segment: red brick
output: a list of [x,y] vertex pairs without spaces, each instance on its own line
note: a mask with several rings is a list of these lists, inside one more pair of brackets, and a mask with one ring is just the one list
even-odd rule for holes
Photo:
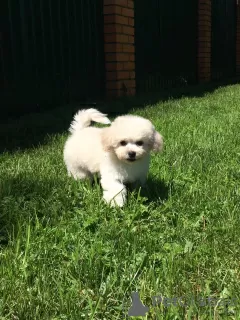
[[116,23],[116,16],[114,15],[105,15],[104,18],[104,24],[111,24]]
[[125,34],[133,36],[134,34],[134,28],[130,26],[122,26],[122,30],[123,34]]
[[128,18],[121,15],[122,16],[116,16],[116,23],[118,23],[124,25],[128,25]]
[[198,32],[199,36],[201,33],[208,32],[210,33],[210,37],[211,35],[211,28],[209,26],[203,25],[205,26],[198,26],[199,31]]
[[200,4],[211,3],[211,0],[199,0],[199,4],[202,5]]
[[106,70],[109,71],[117,71],[126,69],[124,67],[124,63],[112,62],[107,62],[106,65]]
[[125,80],[124,83],[125,84],[127,88],[135,88],[136,84],[135,80]]
[[126,43],[128,43],[128,36],[123,34],[119,35],[117,35],[117,42]]
[[129,54],[128,57],[129,60],[127,61],[135,61],[135,55],[133,54]]
[[207,51],[209,52],[204,52],[198,53],[198,57],[197,57],[200,62],[202,60],[200,60],[203,56],[203,58],[210,57],[211,57],[211,51]]
[[204,52],[199,52],[197,56],[197,57],[199,60],[202,59],[209,58],[210,60],[210,53],[209,55],[210,52],[210,51],[206,53]]
[[128,8],[134,8],[134,1],[132,0],[128,0]]
[[206,13],[205,11],[200,10],[199,13],[199,21],[203,21],[202,20],[211,22],[211,14]]
[[199,36],[198,39],[199,42],[203,42],[210,43],[211,38],[208,36]]
[[106,83],[106,88],[112,90],[112,89],[114,90],[118,90],[122,88],[122,82],[120,81],[110,81]]
[[130,73],[127,71],[122,71],[118,72],[118,79],[130,79]]
[[199,58],[198,60],[198,64],[200,65],[204,65],[202,64],[206,65],[210,65],[211,63],[211,59],[207,58],[209,57],[203,57],[205,58]]
[[122,33],[122,25],[116,24],[106,24],[108,25],[104,25],[104,32],[105,34],[109,33],[107,34],[116,33]]
[[207,27],[211,28],[211,21],[201,20],[199,20],[198,25],[200,28],[203,27],[207,26]]
[[198,21],[210,21],[211,23],[211,13],[210,15],[208,14],[202,14],[202,13],[200,10],[198,13]]
[[211,47],[211,43],[209,42],[201,42],[199,41],[198,45],[199,51],[207,49],[210,49]]
[[198,69],[207,68],[210,70],[211,66],[211,62],[210,61],[206,62],[201,61],[203,60],[198,60]]
[[116,72],[107,72],[106,75],[106,79],[108,82],[113,81],[115,81],[119,79],[117,78],[118,72],[114,71]]
[[135,80],[118,80],[116,81],[107,81],[106,86],[107,90],[117,90],[123,92],[124,92],[123,87],[127,88],[127,91],[131,89],[135,89],[136,85],[136,84]]
[[130,73],[126,71],[120,71],[116,72],[116,71],[114,72],[108,72],[106,73],[106,77],[107,81],[123,80],[128,79],[126,80],[130,79]]
[[131,44],[134,44],[135,40],[134,36],[129,36],[128,38],[129,40],[127,41]]
[[127,7],[128,3],[128,0],[104,0],[104,6],[111,5],[117,5]]
[[130,17],[133,18],[134,16],[134,10],[127,8],[122,8],[122,15],[126,17]]
[[114,5],[110,5],[108,6],[104,6],[104,14],[108,15],[111,14],[120,14],[120,16],[122,12],[122,8],[119,6]]
[[106,44],[107,43],[116,43],[116,34],[105,34],[104,39]]
[[130,74],[130,79],[135,79],[135,71],[131,71]]
[[[128,85],[127,81],[118,81],[114,82],[111,82],[107,83],[107,93],[108,97],[111,97],[122,96],[126,94],[129,95],[135,95],[136,93],[136,89],[135,80],[133,83],[134,85],[130,87]],[[123,89],[123,85],[124,86],[127,88],[127,92],[126,93]]]
[[127,35],[119,34],[105,34],[105,42],[110,43],[128,43],[128,37]]
[[206,25],[210,28],[211,28],[211,18],[210,16],[208,17],[203,17],[205,18],[199,17],[198,22],[198,24],[199,26]]
[[198,7],[199,9],[202,8],[211,8],[211,3],[209,2],[202,2],[204,3],[199,3]]
[[204,66],[209,66],[207,65],[211,63],[211,59],[208,59],[208,57],[200,57],[202,58],[198,58],[198,65],[201,66],[199,65]]
[[122,47],[123,45],[119,43],[105,43],[104,48],[105,52],[111,53],[118,52],[122,52],[123,47],[122,49]]
[[205,55],[206,58],[207,55],[211,55],[211,49],[209,48],[204,49],[206,50],[202,49],[201,51],[198,51],[198,55],[199,54]]
[[204,60],[208,58],[210,61],[211,59],[211,55],[210,57],[209,53],[198,52],[197,57],[201,62],[202,58]]
[[114,15],[105,15],[104,18],[104,24],[112,24],[116,22],[116,16]]
[[210,30],[207,29],[203,30],[205,29],[200,29],[198,33],[199,37],[209,37],[210,40],[211,34]]
[[127,61],[129,62],[124,62],[123,65],[123,69],[126,70],[135,70],[135,63],[133,62]]
[[198,15],[209,16],[211,15],[211,8],[209,7],[199,7],[198,10]]
[[110,81],[116,80],[116,76],[117,72],[106,72],[106,81],[108,82],[112,82]]
[[211,5],[208,3],[202,3],[204,4],[199,4],[198,7],[198,11],[201,10],[206,10],[207,12],[211,11]]
[[106,53],[105,51],[105,61],[106,63],[111,62],[115,62],[116,60],[116,53]]
[[211,72],[210,71],[210,66],[208,67],[203,66],[198,68],[200,72],[201,71],[203,73]]
[[118,53],[116,56],[117,61],[119,61],[120,63],[120,61],[124,62],[129,60],[128,54],[124,53]]
[[[135,73],[135,67],[134,26],[134,0],[104,0],[104,41],[106,75],[106,90],[107,96],[119,96],[127,94],[128,95],[135,95],[136,90]],[[123,84],[127,89],[127,93],[123,88]],[[200,36],[204,36],[203,32]]]
[[121,15],[105,15],[104,18],[104,23],[107,24],[111,24],[115,23],[117,24],[128,25],[128,18]]
[[129,55],[125,53],[114,53],[116,54],[110,53],[106,53],[105,58],[106,61],[109,62],[125,62],[129,61]]
[[129,44],[123,44],[123,52],[134,53],[135,51],[135,47],[133,45]]
[[128,25],[130,26],[134,26],[134,18],[130,18],[129,16],[128,21]]
[[206,73],[206,75],[208,71],[209,73],[211,69],[211,64],[206,65],[205,63],[204,65],[200,65],[198,66],[198,70],[202,72],[202,73]]

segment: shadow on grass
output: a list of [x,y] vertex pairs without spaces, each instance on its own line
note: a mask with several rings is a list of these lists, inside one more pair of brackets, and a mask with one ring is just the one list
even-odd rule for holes
[[202,97],[213,92],[218,89],[229,85],[233,85],[239,83],[240,79],[236,78],[223,81],[217,81],[204,84],[194,85],[190,85],[182,87],[166,89],[157,92],[153,92],[139,93],[134,97],[124,97],[117,99],[107,106],[103,110],[114,115],[121,114],[127,112],[131,112],[132,109],[140,109],[144,108],[148,105],[152,105],[161,102],[167,101],[170,99],[174,100],[179,99],[185,97]]
[[158,201],[160,200],[161,202],[166,200],[169,198],[171,189],[171,186],[164,181],[160,180],[155,178],[149,177],[146,183],[146,185],[141,191],[141,196],[148,198],[147,203]]
[[[14,177],[4,176],[0,182],[0,248],[7,245],[10,239],[16,236],[24,224],[31,220],[33,224],[37,215],[37,220],[40,219],[42,224],[47,223],[47,224],[51,223],[55,224],[59,217],[59,212],[62,212],[62,205],[64,206],[69,199],[69,194],[64,192],[56,200],[56,204],[57,206],[54,211],[49,210],[50,202],[52,206],[53,194],[55,189],[61,188],[61,183],[56,185],[56,181],[43,179],[41,180],[28,177],[22,173]],[[146,204],[153,202],[159,203],[168,199],[171,191],[171,185],[165,182],[150,176],[147,181],[146,186],[141,191],[141,196],[146,197],[147,199]],[[78,190],[73,188],[71,192],[73,201],[76,197]],[[96,178],[92,186],[94,189],[98,183],[99,185],[99,180]],[[71,202],[67,204],[70,209],[74,204]]]
[[37,111],[34,107],[31,113],[23,114],[21,116],[21,105],[17,106],[19,111],[15,114],[11,112],[11,119],[7,114],[6,109],[0,120],[0,136],[2,137],[0,143],[0,153],[4,151],[12,152],[18,149],[23,150],[47,143],[46,137],[54,134],[66,132],[68,129],[73,116],[77,110],[85,108],[94,107],[100,110],[100,111],[108,113],[110,117],[129,112],[133,109],[139,108],[137,109],[145,108],[146,105],[153,104],[171,99],[177,99],[183,97],[199,97],[203,96],[207,93],[210,93],[223,86],[238,83],[238,78],[227,82],[216,82],[204,85],[188,86],[182,88],[172,89],[156,92],[150,92],[143,94],[139,94],[135,97],[124,97],[110,101],[89,103],[82,104],[78,103],[71,103],[62,107],[54,108],[54,106],[38,106]]
[[19,174],[14,177],[5,175],[1,177],[0,186],[0,247],[7,244],[9,240],[9,237],[16,236],[21,227],[18,222],[21,220],[23,224],[33,218],[37,217],[47,222],[55,218],[54,214],[49,211],[49,206],[45,204],[49,201],[51,193],[56,187],[56,181],[49,179],[35,179],[24,174]]
[[[141,196],[147,198],[146,204],[147,203],[158,201],[162,202],[168,199],[170,191],[171,191],[171,185],[166,183],[165,181],[149,176],[144,187],[141,188],[140,193]],[[129,193],[136,191],[138,192],[138,190],[133,190],[130,183],[127,187]]]

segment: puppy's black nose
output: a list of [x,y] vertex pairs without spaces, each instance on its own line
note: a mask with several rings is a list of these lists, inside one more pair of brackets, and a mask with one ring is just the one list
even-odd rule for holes
[[132,151],[128,152],[129,159],[130,157],[131,159],[135,158],[136,154],[136,152]]

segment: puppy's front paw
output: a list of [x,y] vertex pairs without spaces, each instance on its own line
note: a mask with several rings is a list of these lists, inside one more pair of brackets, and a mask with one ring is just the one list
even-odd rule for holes
[[126,195],[122,193],[119,194],[115,196],[108,194],[110,193],[105,192],[103,197],[106,203],[108,204],[112,207],[123,207],[125,203],[126,199]]
[[114,197],[116,198],[112,199],[110,203],[111,207],[116,207],[116,206],[121,208],[122,207],[123,207],[125,203],[125,199],[122,198],[124,197]]
[[110,179],[103,179],[102,177],[101,182],[101,184],[104,191],[103,193],[103,197],[105,201],[113,207],[117,206],[119,207],[123,207],[123,204],[124,206],[126,200],[127,192],[125,185],[116,180]]

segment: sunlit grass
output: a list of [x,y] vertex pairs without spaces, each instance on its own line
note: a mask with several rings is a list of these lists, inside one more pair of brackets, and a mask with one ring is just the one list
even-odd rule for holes
[[[150,307],[145,319],[240,319],[238,302],[230,307],[202,305],[197,300],[201,298],[240,298],[239,264],[240,248],[239,234],[240,196],[240,85],[220,89],[203,97],[172,100],[132,111],[136,114],[149,118],[164,137],[165,145],[163,153],[152,157],[148,186],[141,194],[130,194],[128,203],[124,209],[109,208],[102,202],[102,192],[98,183],[91,187],[87,183],[77,182],[67,177],[62,157],[63,146],[68,134],[57,134],[49,136],[46,144],[12,153],[3,153],[0,158],[0,238],[0,319],[123,319],[131,300],[131,291],[138,291],[144,304]],[[153,306],[152,297],[158,295],[170,298],[195,297],[189,306]]]

